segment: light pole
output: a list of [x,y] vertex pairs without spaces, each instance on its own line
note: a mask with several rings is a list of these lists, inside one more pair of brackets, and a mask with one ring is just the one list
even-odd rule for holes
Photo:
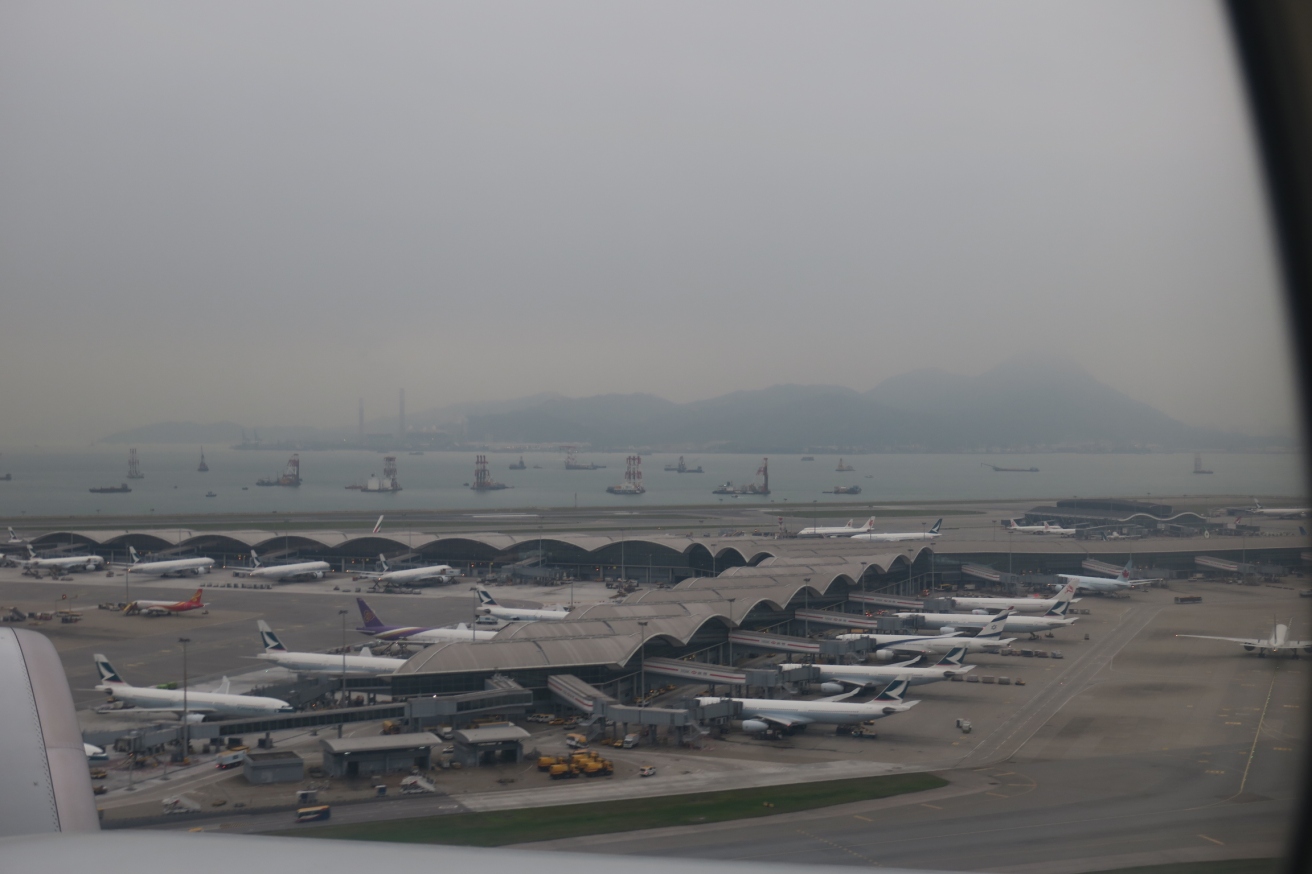
[[192,641],[187,637],[181,637],[177,640],[182,645],[184,682],[183,683],[183,740],[182,751],[184,761],[189,751],[189,720],[188,697],[188,644]]
[[638,624],[641,630],[640,659],[640,674],[639,697],[640,699],[645,696],[645,633],[648,621],[639,619]]
[[341,696],[344,707],[346,703],[346,647],[345,641],[346,637],[346,616],[348,612],[346,609],[339,609],[338,614],[341,619],[342,635],[342,642],[341,646],[342,660],[341,683]]
[[621,582],[627,580],[625,553],[625,530],[621,527]]
[[717,565],[717,558],[716,553],[718,549],[718,544],[711,544],[712,566],[712,578],[718,576]]
[[732,644],[733,646],[732,633],[735,627],[734,614],[734,603],[736,599],[732,597],[727,599],[730,607],[730,627],[728,641],[728,663],[731,667],[734,665]]
[[[808,577],[803,580],[806,585],[804,589],[804,607],[809,610],[809,584],[812,578]],[[804,636],[809,638],[809,619],[804,618]]]

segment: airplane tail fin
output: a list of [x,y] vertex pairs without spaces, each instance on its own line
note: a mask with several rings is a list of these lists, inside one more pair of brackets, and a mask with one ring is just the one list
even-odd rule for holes
[[379,557],[379,563],[385,573],[390,569],[383,554],[381,552],[378,557]]
[[34,559],[37,557],[35,552],[31,544],[27,544],[26,548],[30,559]]
[[362,598],[357,598],[357,604],[364,624],[363,627],[367,629],[383,629],[385,625],[376,614]]
[[872,700],[881,701],[901,701],[909,686],[909,681],[904,678],[899,678],[891,683]]
[[372,531],[372,533],[376,534],[380,531],[382,523],[384,519],[384,515],[380,515]]
[[216,694],[230,694],[230,681],[228,677],[224,676],[219,686],[214,690]]
[[976,636],[976,639],[999,639],[1005,627],[1006,622],[1013,612],[1011,607],[997,614],[982,628]]
[[1131,557],[1119,575],[1122,582],[1130,582],[1133,569],[1133,557]]
[[123,680],[104,655],[98,653],[93,656],[94,662],[101,679],[101,684],[108,685],[129,686],[130,684]]
[[139,557],[133,546],[129,545],[129,552],[131,559],[131,563],[134,565],[139,563]]
[[485,606],[498,606],[494,598],[486,589],[480,588],[475,590],[481,604]]
[[1077,588],[1077,583],[1069,580],[1059,593],[1054,604],[1044,615],[1050,618],[1064,618],[1069,610],[1070,604]]
[[251,557],[252,565],[257,568],[261,566],[258,556],[253,548],[251,551]]
[[939,535],[942,522],[942,518],[939,518],[929,530],[928,533],[932,535]]
[[867,530],[873,529],[876,521],[876,517],[871,515],[866,522],[863,527]]
[[9,537],[11,542],[16,542],[20,540],[14,529],[12,527],[8,527],[8,531]]
[[263,644],[265,652],[286,652],[287,650],[265,620],[259,619],[257,624]]
[[967,651],[966,645],[954,647],[937,662],[935,666],[940,666],[944,665],[951,666],[962,666],[964,657]]
[[187,603],[202,606],[202,591],[199,587],[190,599],[189,599]]

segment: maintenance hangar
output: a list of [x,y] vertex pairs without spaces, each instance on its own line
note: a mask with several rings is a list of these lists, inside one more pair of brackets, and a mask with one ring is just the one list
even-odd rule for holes
[[464,768],[503,763],[520,763],[523,759],[523,743],[532,736],[521,727],[507,724],[457,730],[453,735],[453,760],[460,762]]
[[455,693],[480,689],[496,673],[509,677],[534,693],[535,700],[546,705],[551,699],[547,679],[556,674],[569,673],[621,700],[634,696],[644,658],[698,658],[722,664],[727,657],[729,630],[740,627],[806,636],[812,627],[793,615],[798,608],[842,609],[853,591],[902,586],[907,578],[915,579],[915,565],[928,565],[929,548],[917,548],[864,556],[860,559],[791,564],[777,568],[740,568],[713,578],[691,578],[670,589],[644,590],[615,605],[605,604],[579,609],[566,621],[510,624],[491,641],[438,644],[412,656],[391,678],[393,694],[401,697]]
[[323,768],[332,777],[353,777],[397,771],[408,771],[414,768],[427,771],[431,764],[431,748],[440,743],[440,739],[429,731],[396,735],[370,736],[351,738],[324,738],[320,742],[323,753]]
[[246,751],[243,763],[243,775],[247,781],[253,784],[266,784],[292,782],[301,782],[304,778],[305,770],[304,761],[296,752],[288,750],[271,750],[267,751]]

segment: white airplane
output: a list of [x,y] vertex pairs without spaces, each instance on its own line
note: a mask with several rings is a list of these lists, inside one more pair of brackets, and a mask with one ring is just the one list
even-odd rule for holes
[[[853,703],[835,699],[795,700],[732,698],[741,705],[742,729],[747,732],[763,732],[773,727],[784,730],[802,727],[814,723],[837,725],[862,723],[909,710],[919,702],[901,700],[909,684],[904,679],[894,682],[868,703]],[[707,706],[726,699],[710,697],[698,697],[698,705]]]
[[1014,519],[1009,519],[1005,528],[1012,531],[1023,533],[1031,533],[1038,534],[1045,533],[1046,522],[1038,525],[1022,525]]
[[289,652],[265,621],[260,619],[257,624],[265,650],[256,657],[262,660],[270,661],[284,668],[303,674],[312,674],[340,676],[344,673],[349,676],[379,676],[393,674],[407,660],[374,656],[367,648],[358,655],[336,655],[327,653]]
[[1131,558],[1116,578],[1094,577],[1081,575],[1061,574],[1056,575],[1067,584],[1074,583],[1079,590],[1104,593],[1122,591],[1161,581],[1157,579],[1132,579],[1131,574],[1133,570],[1133,558]]
[[1055,535],[1061,537],[1069,537],[1075,535],[1078,529],[1072,528],[1065,528],[1053,523],[1045,522],[1041,534],[1050,535]]
[[[1047,613],[1057,602],[1057,597],[1043,599],[1028,597],[1015,598],[999,597],[954,597],[950,599],[956,608],[970,611],[981,610],[989,611],[1010,609],[1017,613]],[[1076,582],[1068,582],[1065,586],[1077,586]]]
[[[103,654],[95,654],[93,659],[102,681],[95,690],[109,693],[112,699],[132,705],[136,710],[144,712],[175,712],[188,721],[201,721],[206,715],[233,716],[256,716],[277,713],[292,713],[295,709],[286,702],[278,699],[229,693],[230,681],[225,677],[217,691],[211,692],[132,686],[122,679]],[[184,714],[184,693],[187,698]]]
[[896,653],[911,653],[926,655],[949,652],[957,647],[965,647],[967,653],[996,652],[1003,646],[1012,643],[1016,638],[1003,638],[1001,634],[1011,613],[1008,609],[997,614],[973,637],[961,637],[959,632],[954,631],[934,636],[879,634],[840,634],[838,640],[849,640],[865,638],[874,640],[878,648],[875,652],[876,658],[889,659]]
[[927,532],[867,532],[853,535],[851,539],[875,542],[923,541],[933,540],[939,537],[942,520],[940,517]]
[[[891,683],[902,680],[911,685],[925,684],[947,680],[956,675],[963,675],[973,670],[975,665],[963,665],[961,661],[966,652],[966,647],[959,644],[932,666],[912,667],[913,662],[919,661],[919,656],[904,662],[881,666],[859,665],[818,665],[822,691],[832,694],[843,692],[853,686],[864,688]],[[801,667],[801,664],[783,664],[782,669]]]
[[797,537],[829,537],[848,536],[869,531],[873,528],[876,517],[872,516],[860,527],[853,527],[853,520],[848,520],[845,526],[827,527],[813,527],[805,528],[798,532]]
[[[1008,614],[1004,621],[1003,631],[1011,632],[1027,632],[1036,638],[1039,632],[1072,625],[1078,619],[1065,617],[1074,591],[1068,584],[1057,597],[1057,603],[1046,613],[1041,616],[1027,616],[1021,617]],[[944,629],[973,628],[984,628],[995,620],[994,616],[979,614],[902,612],[893,614],[900,618],[916,618],[926,626]]]
[[497,631],[479,630],[472,629],[463,623],[453,627],[437,627],[391,626],[384,623],[362,598],[356,598],[364,625],[356,629],[360,632],[371,635],[380,640],[427,644],[457,641],[474,641],[489,640],[496,636]]
[[213,558],[203,557],[142,562],[133,547],[129,546],[129,551],[132,562],[126,569],[133,574],[157,575],[163,577],[169,576],[198,575],[209,572],[216,562]]
[[332,567],[326,562],[321,561],[303,562],[283,565],[265,566],[260,564],[257,554],[252,549],[251,554],[253,569],[235,572],[241,575],[251,578],[268,579],[280,582],[301,580],[322,579]]
[[27,548],[29,558],[26,559],[11,557],[18,565],[26,570],[47,570],[70,571],[74,570],[95,571],[103,568],[105,564],[104,559],[96,555],[85,555],[42,558],[38,556],[29,544]]
[[18,535],[13,527],[7,527],[8,535],[7,546],[24,546],[28,544],[29,540]]
[[1295,518],[1309,515],[1309,508],[1264,508],[1258,499],[1254,498],[1254,506],[1247,511],[1252,514],[1271,517],[1284,518]]
[[1248,652],[1256,651],[1261,658],[1269,651],[1276,655],[1287,650],[1293,658],[1298,658],[1300,648],[1306,653],[1312,654],[1312,641],[1294,641],[1288,639],[1288,625],[1276,623],[1271,634],[1267,639],[1252,639],[1232,637],[1185,634],[1177,634],[1176,637],[1216,640],[1238,643]]
[[383,569],[382,573],[367,572],[360,575],[386,585],[419,585],[426,582],[448,583],[460,575],[460,571],[455,567],[445,564],[414,568],[390,570],[386,560],[381,553],[378,560]]
[[203,608],[208,605],[202,602],[202,590],[198,588],[190,599],[182,601],[137,600],[130,603],[125,607],[123,613],[131,615],[137,614],[154,617],[177,614]]
[[567,618],[569,612],[566,608],[546,609],[537,609],[506,607],[498,604],[490,593],[485,589],[477,587],[476,592],[480,602],[479,613],[507,621],[559,621]]

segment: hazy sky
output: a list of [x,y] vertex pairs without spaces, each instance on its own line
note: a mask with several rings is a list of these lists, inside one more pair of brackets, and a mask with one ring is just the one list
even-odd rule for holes
[[373,415],[393,411],[402,385],[411,409],[553,391],[575,394],[645,391],[682,401],[782,382],[846,384],[861,390],[916,366],[976,374],[1013,355],[1070,355],[1101,379],[1190,423],[1261,433],[1292,430],[1284,329],[1242,97],[1219,9],[1197,0],[1173,2],[551,2],[8,2],[0,6],[0,256],[2,441],[83,440],[162,419],[352,426],[360,395]]

